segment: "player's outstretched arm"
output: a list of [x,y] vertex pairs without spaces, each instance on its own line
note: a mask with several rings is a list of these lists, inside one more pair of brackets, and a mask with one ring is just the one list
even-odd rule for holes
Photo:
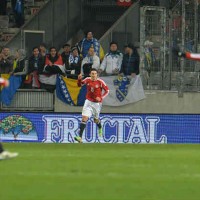
[[192,60],[200,61],[200,54],[198,53],[185,52],[185,58]]
[[9,85],[9,81],[7,79],[1,78],[0,79],[0,86],[8,87]]
[[86,77],[83,81],[82,78],[82,74],[79,74],[78,77],[78,83],[77,81],[78,87],[84,86],[82,85],[86,84],[87,81],[85,80],[87,79]]

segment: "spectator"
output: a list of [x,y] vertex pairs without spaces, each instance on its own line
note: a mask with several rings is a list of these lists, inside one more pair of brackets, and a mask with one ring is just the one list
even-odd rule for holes
[[63,63],[66,65],[64,66],[68,65],[69,58],[70,54],[70,44],[64,44],[63,47],[63,51],[61,55],[62,57]]
[[79,54],[78,51],[77,47],[73,47],[71,50],[71,52],[69,57],[69,61],[67,62],[68,64],[66,67],[67,77],[72,78],[78,78],[79,73],[80,75],[81,69],[81,65],[82,59]]
[[13,69],[13,62],[14,58],[13,60],[12,56],[10,56],[10,49],[7,47],[3,47],[1,52],[0,55],[0,74],[9,74]]
[[25,20],[24,15],[24,0],[11,0],[12,9],[14,14],[16,26],[19,27],[20,27],[24,24]]
[[7,0],[0,0],[0,15],[6,15],[7,13]]
[[124,50],[123,54],[127,54],[128,52],[128,44],[127,44],[125,45],[124,46]]
[[28,62],[26,58],[26,53],[24,49],[18,49],[16,52],[14,64],[14,68],[12,72],[11,71],[11,75],[18,76],[22,76],[22,83],[21,87],[23,87],[23,83],[25,79],[26,75],[28,71]]
[[26,53],[24,49],[19,49],[17,51],[16,50],[15,59],[13,63],[13,72],[12,70],[11,74],[16,75],[25,75],[28,71],[28,65],[27,63],[25,67],[26,55]]
[[122,58],[123,58],[123,54],[118,51],[118,44],[115,42],[111,42],[110,45],[110,51],[106,54],[100,67],[99,73],[105,73],[105,75],[114,75],[118,74],[121,68]]
[[25,79],[24,84],[25,88],[40,88],[40,84],[38,78],[38,71],[39,67],[42,63],[42,57],[39,53],[39,49],[38,47],[34,47],[32,51],[32,54],[28,60],[28,75],[26,77],[26,81]]
[[144,44],[144,65],[145,69],[148,73],[148,76],[150,76],[150,74],[153,68],[154,65],[155,67],[155,62],[156,60],[154,52],[152,48],[153,42],[152,42],[148,40],[146,40]]
[[89,75],[91,68],[95,68],[95,69],[99,70],[100,64],[100,60],[98,56],[96,54],[93,47],[90,47],[88,52],[87,56],[83,59],[81,67],[81,72],[83,73],[85,77],[89,76]]
[[42,58],[44,58],[44,62],[39,66],[39,79],[41,86],[41,88],[43,88],[50,92],[53,92],[55,89],[56,82],[56,78],[57,74],[60,74],[64,76],[66,75],[65,72],[61,55],[58,55],[57,51],[55,47],[51,47],[50,50],[50,54]]
[[85,38],[78,43],[79,48],[83,58],[85,58],[87,55],[90,47],[93,47],[95,52],[98,57],[100,57],[100,45],[99,41],[95,38],[94,39],[93,34],[91,31],[87,31],[89,32],[86,32]]
[[135,75],[139,74],[139,62],[140,60],[139,55],[136,49],[133,45],[133,44],[128,43],[130,44],[127,45],[127,55],[126,53],[123,57],[120,73],[122,73],[126,76],[127,75],[132,75],[130,76],[135,77]]
[[39,46],[39,49],[41,56],[46,56],[48,54],[47,45],[45,43],[41,43]]

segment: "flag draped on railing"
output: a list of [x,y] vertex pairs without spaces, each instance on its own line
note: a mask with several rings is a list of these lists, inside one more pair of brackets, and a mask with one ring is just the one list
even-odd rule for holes
[[9,106],[11,103],[17,90],[21,85],[22,81],[22,77],[20,76],[10,76],[9,81],[9,87],[4,87],[1,92],[1,100],[4,105]]
[[[106,97],[103,102],[103,105],[112,106],[120,106],[132,103],[134,103],[145,98],[145,96],[140,76],[139,75],[134,78],[127,77],[113,76],[101,77],[101,78],[108,86],[110,90],[109,94]],[[86,86],[81,87],[81,88],[77,86],[77,80],[67,78],[59,75],[57,79],[56,90],[57,97],[62,101],[67,104],[75,106],[81,106],[84,104],[86,93]]]

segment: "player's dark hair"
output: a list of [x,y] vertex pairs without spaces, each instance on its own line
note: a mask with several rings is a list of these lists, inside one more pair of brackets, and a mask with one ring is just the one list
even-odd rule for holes
[[93,70],[94,71],[98,72],[96,68],[91,68],[90,70],[90,74]]

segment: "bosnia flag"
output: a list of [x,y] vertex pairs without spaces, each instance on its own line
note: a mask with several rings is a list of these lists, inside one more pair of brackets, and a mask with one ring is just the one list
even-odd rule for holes
[[22,76],[10,76],[9,81],[9,85],[8,87],[4,87],[2,90],[1,95],[1,100],[4,105],[9,106],[11,103],[17,90],[21,85],[22,81]]
[[65,103],[70,104],[68,105],[79,106],[83,106],[83,105],[85,101],[86,93],[86,85],[82,86],[83,87],[78,87],[77,82],[77,80],[64,77],[60,75],[57,76],[56,89],[56,93],[58,98]]

